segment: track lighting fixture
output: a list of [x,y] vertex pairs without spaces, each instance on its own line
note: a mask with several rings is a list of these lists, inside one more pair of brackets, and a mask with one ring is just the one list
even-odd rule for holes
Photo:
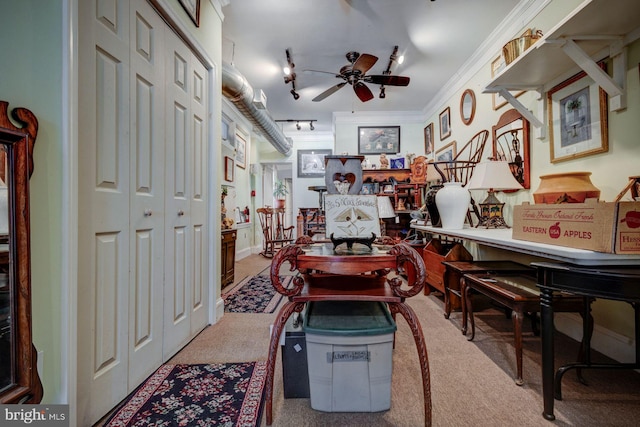
[[384,99],[386,97],[385,88],[384,86],[381,86],[380,91],[379,98]]
[[292,88],[290,92],[295,100],[298,100],[300,96],[296,91],[295,81],[296,79],[296,75],[294,71],[295,65],[291,60],[291,56],[288,48],[285,52],[286,53],[287,65],[283,67],[284,76],[284,83],[287,84],[291,83]]
[[302,128],[302,127],[299,122],[308,122],[309,124],[309,130],[313,131],[315,128],[313,124],[313,123],[317,121],[318,120],[312,119],[288,119],[284,120],[275,120],[275,122],[282,122],[295,123],[296,128],[299,132]]

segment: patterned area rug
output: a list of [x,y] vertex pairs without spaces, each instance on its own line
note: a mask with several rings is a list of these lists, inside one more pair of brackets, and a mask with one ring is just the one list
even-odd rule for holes
[[[225,312],[244,313],[273,313],[281,301],[283,296],[277,292],[271,283],[270,276],[259,274],[261,275],[251,276],[246,278],[227,292],[222,294],[225,307]],[[293,276],[280,276],[281,282],[285,288],[290,284]]]
[[195,364],[163,365],[142,384],[112,416],[104,426],[108,427],[151,426],[256,426],[260,424],[261,403],[266,371],[266,361],[255,362],[214,364]]

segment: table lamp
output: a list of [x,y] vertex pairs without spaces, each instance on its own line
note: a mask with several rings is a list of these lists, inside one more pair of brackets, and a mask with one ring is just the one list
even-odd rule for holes
[[503,211],[504,203],[500,202],[495,195],[495,191],[500,190],[513,190],[523,188],[521,184],[515,179],[507,161],[490,161],[492,160],[478,163],[475,168],[466,188],[470,190],[488,190],[487,198],[479,204],[480,208],[481,218],[476,227],[495,228],[509,228],[503,217]]
[[381,230],[381,235],[384,236],[386,235],[386,225],[383,218],[393,218],[396,216],[390,197],[386,196],[378,196],[377,199],[378,212],[380,220]]

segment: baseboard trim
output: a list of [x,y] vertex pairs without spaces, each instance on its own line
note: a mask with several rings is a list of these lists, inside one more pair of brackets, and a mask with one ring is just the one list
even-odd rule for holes
[[224,302],[222,298],[221,297],[217,299],[216,304],[216,308],[215,312],[216,314],[215,323],[217,323],[223,317],[224,313]]
[[[591,342],[591,348],[619,362],[628,363],[633,363],[635,360],[635,344],[632,339],[598,325],[595,325]],[[578,341],[582,340],[582,319],[579,315],[572,313],[555,313],[555,327],[559,331]]]

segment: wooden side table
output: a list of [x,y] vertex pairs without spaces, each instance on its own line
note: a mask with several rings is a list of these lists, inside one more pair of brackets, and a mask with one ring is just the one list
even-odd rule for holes
[[[430,378],[427,351],[421,326],[415,313],[404,299],[417,295],[422,290],[426,276],[424,264],[420,255],[408,245],[401,243],[384,252],[374,246],[373,250],[364,250],[356,243],[352,250],[338,248],[334,250],[332,245],[323,244],[303,245],[289,245],[278,252],[272,260],[270,273],[271,281],[276,290],[288,298],[279,311],[274,322],[269,348],[265,389],[266,424],[271,425],[273,420],[272,413],[273,381],[278,345],[282,331],[288,318],[295,312],[301,312],[308,301],[379,301],[387,303],[393,316],[399,313],[405,318],[413,334],[418,353],[423,383],[425,426],[431,426],[431,403]],[[281,266],[286,262],[290,263],[292,271],[298,270],[300,274],[293,278],[292,287],[284,288],[280,281],[279,274]],[[416,270],[415,279],[406,284],[400,277],[400,273],[409,264]],[[390,278],[386,276],[391,270],[395,270],[398,275]]]

